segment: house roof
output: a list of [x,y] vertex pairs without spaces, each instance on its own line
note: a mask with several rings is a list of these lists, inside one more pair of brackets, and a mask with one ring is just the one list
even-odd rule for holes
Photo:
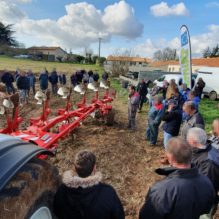
[[33,50],[40,51],[47,50],[45,51],[51,50],[49,51],[54,51],[58,49],[60,49],[65,52],[61,47],[49,47],[44,46],[40,47],[31,47],[27,49],[29,50]]
[[[219,67],[219,57],[217,58],[196,58],[192,59],[192,65],[195,66],[200,66],[215,67]],[[171,60],[169,61],[156,61],[151,63],[150,66],[151,67],[160,67],[170,65],[179,65],[179,61]]]
[[136,57],[120,56],[108,56],[107,59],[107,61],[124,61],[133,62],[137,62],[150,63],[151,61],[151,59],[147,58],[140,57]]

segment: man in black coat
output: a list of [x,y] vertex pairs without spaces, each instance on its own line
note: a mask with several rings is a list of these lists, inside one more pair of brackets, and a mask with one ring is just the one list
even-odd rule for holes
[[53,94],[56,95],[58,90],[58,84],[57,86],[58,82],[58,75],[56,69],[54,68],[49,77],[49,82],[51,83],[52,91]]
[[54,211],[56,215],[59,219],[125,219],[124,211],[121,203],[117,195],[115,190],[109,185],[101,183],[102,177],[101,173],[96,172],[96,158],[94,154],[88,151],[81,151],[76,155],[74,165],[75,163],[75,170],[77,174],[74,176],[71,170],[64,173],[63,178],[63,182],[56,194],[54,201]]
[[[211,142],[207,142],[207,135],[203,129],[197,128],[191,128],[188,132],[187,136],[187,140],[190,145],[191,145],[193,149],[193,153],[192,162],[199,170],[202,174],[208,177],[211,181],[215,189],[216,193],[217,194],[219,190],[219,153],[217,149],[213,147],[212,148]],[[215,212],[217,206],[218,200],[216,197],[215,201],[215,205],[212,209],[210,213],[212,217]]]
[[139,93],[140,97],[139,111],[140,113],[143,106],[145,99],[146,101],[146,96],[148,92],[148,87],[144,79],[141,80],[143,81],[139,83],[137,87],[137,92]]
[[166,176],[166,178],[160,181],[153,186],[149,191],[147,195],[146,200],[142,208],[141,207],[139,218],[142,219],[198,219],[200,215],[205,214],[209,212],[215,198],[215,193],[214,188],[210,180],[205,176],[199,173],[197,168],[191,167],[192,151],[191,146],[187,142],[180,138],[175,138],[175,137],[169,140],[167,148],[167,154],[168,160],[172,167],[167,168],[163,169],[157,169],[156,172],[160,175]]
[[5,71],[2,76],[1,79],[1,81],[5,84],[7,93],[10,94],[11,94],[11,92],[15,93],[15,89],[13,85],[14,79],[13,75],[7,71]]

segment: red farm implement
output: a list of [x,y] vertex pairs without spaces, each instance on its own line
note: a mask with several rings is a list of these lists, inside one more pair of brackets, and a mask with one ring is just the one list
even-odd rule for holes
[[[7,127],[1,130],[0,129],[0,133],[11,134],[9,135],[15,136],[25,141],[33,143],[43,148],[52,150],[56,148],[59,141],[71,133],[75,128],[79,127],[84,120],[88,117],[97,114],[103,116],[109,115],[112,111],[112,106],[110,104],[115,96],[115,92],[109,89],[107,85],[101,82],[100,87],[104,88],[105,92],[103,97],[99,99],[99,88],[97,83],[88,84],[88,86],[77,85],[74,89],[75,91],[83,95],[82,101],[78,103],[76,109],[72,110],[72,105],[70,102],[71,95],[72,93],[72,89],[62,88],[59,89],[58,94],[67,99],[65,108],[59,109],[57,111],[57,116],[50,118],[49,117],[50,110],[49,105],[49,94],[44,94],[38,91],[35,97],[38,101],[38,102],[43,104],[43,109],[41,117],[30,119],[30,124],[27,128],[23,130],[19,130],[19,125],[23,119],[18,116],[19,112],[18,97],[19,96],[15,95],[6,100],[5,99],[4,108],[2,111],[6,115],[7,121]],[[95,92],[95,97],[90,101],[92,102],[88,104],[86,100],[86,90],[87,88]],[[12,117],[10,117],[8,112],[10,108],[14,108],[13,109]]]

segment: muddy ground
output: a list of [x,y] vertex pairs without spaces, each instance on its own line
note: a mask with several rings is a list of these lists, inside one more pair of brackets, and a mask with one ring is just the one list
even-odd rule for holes
[[[93,118],[89,118],[69,136],[62,141],[60,143],[55,157],[49,159],[49,162],[57,166],[61,174],[66,170],[72,169],[73,165],[74,156],[79,150],[86,149],[90,149],[97,155],[97,167],[99,171],[101,171],[104,177],[104,182],[111,184],[117,191],[121,199],[125,209],[126,219],[134,219],[138,218],[138,212],[144,201],[148,189],[159,177],[154,173],[154,169],[160,166],[159,159],[163,151],[161,142],[158,142],[158,146],[154,147],[150,146],[145,140],[146,118],[147,112],[147,108],[145,105],[143,111],[137,115],[137,131],[133,132],[126,129],[127,123],[127,105],[123,97],[119,97],[113,102],[113,106],[116,112],[115,123],[113,126],[107,126],[101,121],[94,120]],[[32,97],[29,104],[21,109],[20,115],[24,118],[24,122],[21,124],[21,128],[28,126],[28,121],[30,117],[35,117],[41,113],[41,107],[36,105],[36,101]],[[51,115],[55,115],[56,110],[65,104],[64,100],[57,97],[52,97],[50,104],[52,111]],[[3,126],[3,118],[1,118],[0,126]],[[74,97],[74,102],[76,99],[74,95]],[[77,100],[80,98],[78,95]]]

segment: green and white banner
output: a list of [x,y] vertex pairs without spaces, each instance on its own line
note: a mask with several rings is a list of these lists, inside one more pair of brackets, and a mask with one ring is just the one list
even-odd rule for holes
[[181,36],[181,44],[180,57],[180,61],[181,71],[183,78],[183,82],[187,84],[187,87],[191,89],[192,71],[191,54],[191,48],[190,37],[188,29],[186,25],[183,25],[180,30]]

